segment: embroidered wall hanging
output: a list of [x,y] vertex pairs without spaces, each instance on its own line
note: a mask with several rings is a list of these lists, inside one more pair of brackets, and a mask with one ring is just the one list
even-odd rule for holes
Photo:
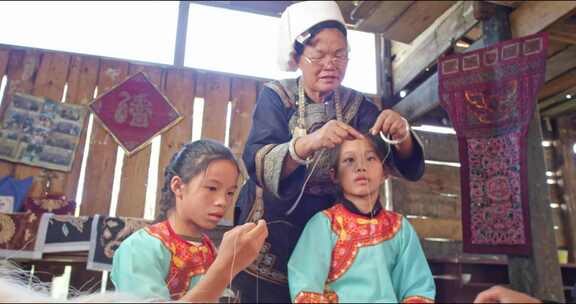
[[89,106],[103,126],[123,148],[129,156],[143,148],[150,142],[152,138],[168,129],[180,121],[182,117],[166,98],[148,79],[143,72],[138,72],[93,101]]
[[149,225],[152,221],[139,218],[113,217],[95,215],[92,221],[92,226],[90,240],[90,245],[87,264],[87,269],[91,270],[108,271],[112,271],[112,260],[114,253],[123,241],[136,231]]
[[16,258],[29,259],[41,259],[48,223],[47,218],[49,214],[39,216],[33,213],[0,213],[0,258],[12,259]]
[[3,115],[0,132],[0,159],[60,171],[70,171],[74,160],[74,156],[83,127],[87,109],[82,106],[58,102],[45,98],[17,93],[13,95],[12,101],[7,107]]
[[546,35],[540,34],[507,41],[486,48],[463,54],[457,54],[443,58],[438,62],[440,99],[442,105],[447,111],[456,131],[459,143],[464,251],[471,253],[512,254],[530,254],[531,246],[527,184],[526,136],[536,103],[537,94],[545,79],[545,70],[548,40]]
[[90,236],[93,217],[85,216],[76,217],[68,215],[59,215],[49,214],[47,230],[43,251],[44,253],[61,252],[88,251],[89,249]]

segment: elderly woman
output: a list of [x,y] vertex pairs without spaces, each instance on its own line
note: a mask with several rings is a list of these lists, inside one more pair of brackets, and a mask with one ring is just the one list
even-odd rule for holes
[[361,137],[364,132],[382,133],[392,140],[393,148],[387,160],[397,175],[410,180],[417,180],[422,176],[424,169],[422,148],[409,128],[407,121],[398,114],[390,110],[381,111],[370,99],[358,92],[341,86],[347,68],[348,56],[347,30],[338,6],[334,1],[305,1],[290,5],[281,17],[279,62],[284,70],[301,69],[302,77],[267,83],[260,93],[254,110],[252,127],[248,137],[243,156],[250,178],[241,191],[236,208],[236,224],[253,221],[263,218],[269,223],[269,236],[256,261],[235,279],[234,288],[239,290],[242,302],[289,302],[290,298],[287,284],[287,262],[306,223],[315,213],[330,207],[336,198],[336,189],[330,179],[328,153],[323,152],[342,143],[344,139]]

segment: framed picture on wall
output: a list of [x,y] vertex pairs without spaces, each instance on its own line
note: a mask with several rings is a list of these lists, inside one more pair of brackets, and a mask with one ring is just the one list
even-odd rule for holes
[[6,108],[0,124],[0,159],[23,164],[61,171],[70,171],[76,150],[82,131],[86,115],[88,111],[84,106],[58,102],[46,98],[17,93],[13,95],[12,101]]
[[121,83],[98,97],[89,106],[95,116],[129,156],[147,146],[156,135],[160,134],[172,127],[183,118],[178,112],[146,76],[142,71],[129,77]]

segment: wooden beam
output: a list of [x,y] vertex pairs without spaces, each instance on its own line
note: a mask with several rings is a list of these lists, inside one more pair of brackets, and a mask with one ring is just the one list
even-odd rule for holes
[[564,162],[562,166],[563,191],[566,207],[565,214],[567,219],[566,224],[566,234],[567,242],[569,245],[569,263],[576,263],[576,155],[573,150],[574,145],[576,145],[576,115],[566,116],[558,118],[558,126],[561,154],[563,157]]
[[546,83],[539,92],[538,99],[541,100],[555,95],[561,92],[569,89],[576,86],[576,68],[570,71],[561,75],[561,76],[554,79]]
[[[451,47],[453,40],[457,40],[474,27],[478,22],[473,15],[473,5],[472,1],[461,1],[454,5],[441,16],[417,38],[412,43],[412,47],[408,48],[404,48],[404,52],[396,54],[396,58],[393,63],[394,77],[394,93],[396,94],[401,90],[426,68],[435,62],[439,56]],[[418,2],[425,5],[429,2]]]
[[174,65],[177,67],[183,67],[184,63],[185,52],[186,44],[187,30],[188,24],[189,6],[190,2],[186,1],[180,1],[179,4],[177,30],[175,45],[174,60]]
[[561,103],[566,100],[566,95],[568,94],[576,97],[576,86],[574,87],[569,89],[561,92],[557,94],[542,100],[540,100],[538,105],[541,113],[544,111],[549,109],[560,103]]
[[[424,31],[430,27],[441,16],[457,2],[455,1],[414,1],[410,7],[406,10],[385,30],[384,35],[387,39],[395,40],[406,43],[410,43]],[[388,1],[382,1],[380,5],[386,5]]]
[[576,102],[570,101],[565,101],[550,109],[546,110],[542,112],[542,115],[548,117],[554,117],[569,114],[576,111]]
[[352,17],[357,20],[356,27],[359,30],[378,33],[382,33],[394,23],[415,1],[388,1],[384,2],[372,1],[362,1],[358,8],[354,11]]
[[547,59],[546,74],[546,82],[547,82],[555,78],[572,69],[576,69],[576,46],[572,46],[560,52]]
[[525,1],[511,13],[510,18],[512,37],[520,37],[540,32],[557,21],[575,11],[576,9],[576,1]]
[[540,299],[551,300],[557,302],[564,302],[563,286],[558,259],[554,232],[551,226],[552,220],[548,189],[545,179],[545,167],[543,155],[541,122],[539,113],[535,110],[535,115],[530,123],[528,133],[526,137],[527,146],[528,182],[528,194],[530,213],[530,223],[532,234],[532,255],[528,257],[520,256],[509,256],[509,275],[511,284],[514,289],[533,295]]

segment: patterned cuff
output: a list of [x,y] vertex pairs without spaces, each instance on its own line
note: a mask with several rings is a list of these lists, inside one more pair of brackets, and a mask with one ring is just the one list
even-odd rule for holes
[[282,174],[284,159],[288,154],[289,142],[287,143],[279,144],[274,147],[264,156],[263,181],[263,186],[277,197],[279,197],[279,186]]
[[435,300],[420,296],[411,296],[404,298],[402,301],[402,303],[434,303],[434,301]]

